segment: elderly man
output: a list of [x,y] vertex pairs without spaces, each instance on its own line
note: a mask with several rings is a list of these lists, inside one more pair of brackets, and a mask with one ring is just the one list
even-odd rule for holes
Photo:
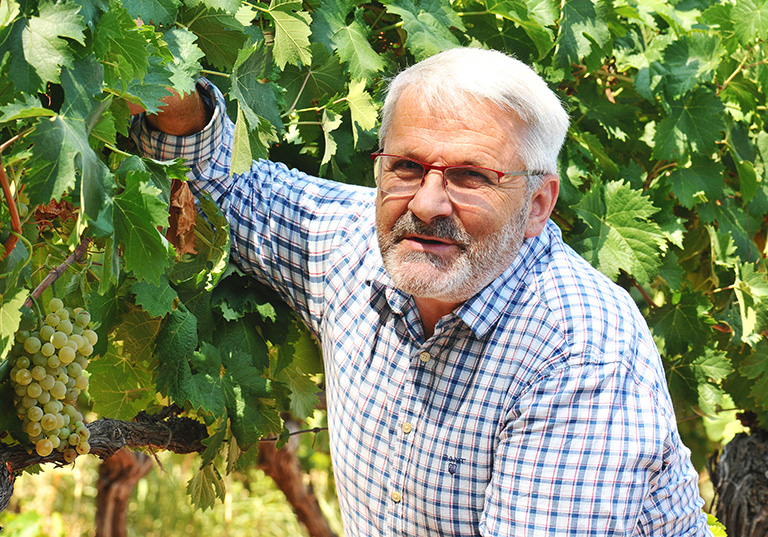
[[[324,181],[269,161],[258,161],[247,174],[228,176],[232,129],[219,91],[203,80],[198,93],[210,101],[210,121],[197,95],[133,125],[143,153],[156,158],[184,157],[190,162],[192,190],[211,194],[231,222],[234,262],[277,290],[321,341],[325,365],[332,456],[345,529],[347,536],[413,535],[576,536],[708,536],[689,453],[680,440],[660,358],[647,327],[631,298],[566,246],[550,216],[558,195],[557,155],[568,128],[568,118],[556,96],[529,67],[499,52],[455,48],[412,66],[392,81],[382,113],[380,152],[374,155],[376,190]],[[194,114],[177,112],[190,106]]]

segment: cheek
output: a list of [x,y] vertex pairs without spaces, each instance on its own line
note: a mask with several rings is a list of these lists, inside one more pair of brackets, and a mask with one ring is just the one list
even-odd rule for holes
[[399,201],[383,200],[379,195],[376,202],[376,222],[377,228],[380,233],[387,233],[391,231],[397,219],[407,211],[407,202]]

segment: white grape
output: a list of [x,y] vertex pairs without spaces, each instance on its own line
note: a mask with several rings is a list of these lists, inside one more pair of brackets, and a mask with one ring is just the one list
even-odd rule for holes
[[58,298],[54,297],[49,301],[48,306],[49,311],[54,312],[58,311],[64,307],[64,304],[62,300]]
[[51,441],[47,438],[43,438],[36,443],[36,451],[39,456],[45,457],[51,454],[53,450],[53,445]]

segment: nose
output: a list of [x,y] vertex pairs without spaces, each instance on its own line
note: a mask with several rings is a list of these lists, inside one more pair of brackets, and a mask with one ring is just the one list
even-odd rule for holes
[[446,190],[444,175],[441,171],[432,169],[426,172],[420,187],[409,202],[408,207],[418,219],[424,222],[430,222],[439,218],[449,217],[453,214],[454,208]]

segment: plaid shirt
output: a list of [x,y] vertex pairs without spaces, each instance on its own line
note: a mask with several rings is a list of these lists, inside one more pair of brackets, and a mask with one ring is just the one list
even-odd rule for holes
[[493,282],[438,323],[433,336],[426,338],[412,297],[394,288],[382,264],[374,228],[375,190],[321,180],[261,159],[246,174],[229,176],[232,129],[219,91],[202,80],[215,103],[214,117],[203,132],[183,139],[151,130],[141,119],[132,128],[144,154],[158,159],[185,158],[193,166],[189,182],[194,192],[210,192],[231,222],[233,259],[244,269],[275,288],[320,339],[324,356],[332,457],[346,535],[351,536],[493,535],[498,536],[709,536],[688,449],[681,444],[661,362],[646,324],[631,298],[563,243],[558,229],[551,221],[540,236],[526,240],[514,263]]

